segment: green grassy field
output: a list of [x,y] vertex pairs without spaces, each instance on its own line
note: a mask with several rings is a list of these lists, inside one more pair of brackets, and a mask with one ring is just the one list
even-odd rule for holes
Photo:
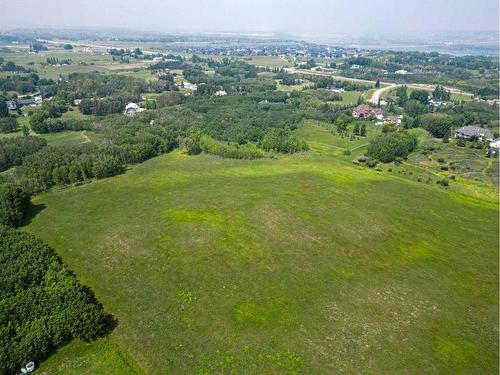
[[[77,51],[71,52],[65,51],[58,49],[51,49],[48,51],[44,51],[37,54],[28,54],[24,53],[10,54],[0,54],[6,61],[12,61],[19,65],[36,70],[40,77],[54,79],[62,75],[64,76],[70,73],[87,73],[96,71],[103,72],[111,72],[119,74],[124,74],[133,77],[150,80],[154,78],[149,71],[144,69],[148,63],[140,60],[136,60],[132,59],[130,64],[121,63],[117,61],[113,61],[111,55],[94,55]],[[47,65],[46,60],[50,57],[56,58],[60,60],[70,59],[72,64],[65,66],[57,66]],[[2,75],[12,75],[12,73],[7,72],[3,72]]]
[[281,68],[290,66],[294,65],[279,56],[253,56],[250,58],[243,58],[242,60],[246,62],[257,66],[261,66],[273,68],[278,67],[276,68]]
[[[457,94],[453,93],[452,95],[451,93],[451,101],[457,102],[464,101],[469,101],[473,100],[473,96],[469,94]],[[395,100],[396,100],[396,89],[392,89],[382,93],[381,98],[381,99],[386,100],[390,97]],[[407,91],[408,95],[410,95],[412,91],[416,90],[410,86]],[[429,95],[432,95],[433,90],[429,89],[421,88],[429,92]]]
[[[319,153],[337,155],[341,156],[344,150],[358,150],[358,153],[365,151],[369,141],[375,135],[380,133],[381,129],[378,128],[370,122],[366,120],[367,128],[367,137],[358,137],[352,141],[348,136],[341,136],[337,134],[331,134],[332,125],[331,124],[310,120],[306,120],[298,130],[297,133],[302,138],[307,139],[307,141],[312,150]],[[352,124],[351,127],[352,132]]]
[[56,133],[52,133],[40,135],[42,138],[46,139],[48,144],[56,146],[63,145],[75,145],[90,142],[90,138],[89,138],[87,133],[91,133],[84,131],[63,131]]
[[[85,284],[91,286],[108,312],[114,314],[119,323],[111,335],[88,345],[75,341],[51,357],[39,370],[46,374],[332,374],[336,373],[391,374],[498,374],[498,197],[494,188],[476,181],[452,183],[449,188],[417,182],[414,175],[370,169],[352,164],[352,156],[341,155],[347,141],[312,123],[306,123],[298,133],[312,145],[308,153],[252,161],[223,159],[205,155],[189,156],[177,151],[133,167],[123,175],[77,187],[54,190],[33,198],[37,214],[24,229],[48,241]],[[482,186],[481,194],[473,195],[471,186]],[[408,164],[397,168],[418,168]],[[369,128],[369,137],[377,130]]]

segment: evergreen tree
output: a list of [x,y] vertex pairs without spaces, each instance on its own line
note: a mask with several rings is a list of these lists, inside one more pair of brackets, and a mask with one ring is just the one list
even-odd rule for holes
[[360,136],[366,136],[366,125],[364,122],[362,125],[361,123],[360,132]]
[[407,87],[405,86],[400,86],[396,91],[397,100],[397,104],[400,106],[404,106],[408,99]]

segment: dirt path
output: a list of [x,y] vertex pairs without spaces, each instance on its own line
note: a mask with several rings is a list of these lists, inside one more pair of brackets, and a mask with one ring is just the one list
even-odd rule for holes
[[84,139],[85,140],[81,143],[90,143],[92,142],[90,138],[86,135],[86,131],[82,131],[81,134]]

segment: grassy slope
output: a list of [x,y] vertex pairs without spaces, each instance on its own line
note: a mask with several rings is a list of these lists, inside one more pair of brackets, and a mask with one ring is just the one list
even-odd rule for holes
[[[494,190],[483,188],[482,199],[472,199],[467,185],[454,184],[448,189],[419,183],[407,175],[376,171],[352,165],[339,149],[313,145],[310,153],[271,160],[245,161],[228,160],[203,155],[190,157],[177,152],[148,161],[120,176],[79,187],[49,192],[33,199],[42,210],[25,229],[47,240],[86,284],[90,285],[119,323],[111,336],[88,346],[75,341],[45,363],[41,369],[49,374],[152,373],[251,373],[490,373],[498,373],[498,236],[498,201]],[[301,134],[327,143],[336,141],[326,131],[321,135],[309,125]]]

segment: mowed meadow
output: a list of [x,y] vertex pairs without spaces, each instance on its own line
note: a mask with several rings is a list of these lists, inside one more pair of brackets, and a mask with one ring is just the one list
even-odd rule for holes
[[315,135],[317,147],[306,153],[256,160],[230,160],[207,155],[191,156],[176,151],[135,166],[122,175],[81,186],[51,191],[33,198],[35,214],[24,230],[34,233],[52,245],[83,282],[91,287],[118,324],[109,336],[90,344],[74,341],[41,365],[46,374],[231,374],[498,374],[498,195],[493,189],[474,197],[465,189],[420,183],[398,174],[353,165],[350,157],[344,157],[334,144],[329,154],[326,136]]

